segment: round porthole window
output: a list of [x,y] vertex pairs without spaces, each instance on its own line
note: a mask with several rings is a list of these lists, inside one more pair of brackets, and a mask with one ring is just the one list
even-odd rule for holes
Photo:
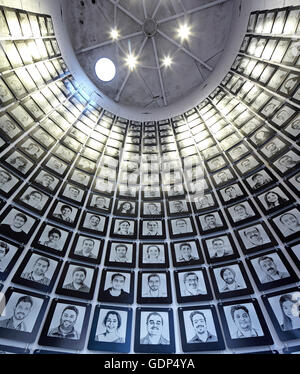
[[99,79],[106,82],[110,81],[115,77],[116,73],[116,68],[114,64],[110,59],[106,58],[102,58],[98,60],[95,66],[95,70],[97,75]]

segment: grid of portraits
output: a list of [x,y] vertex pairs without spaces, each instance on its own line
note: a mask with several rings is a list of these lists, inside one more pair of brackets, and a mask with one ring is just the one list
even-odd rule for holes
[[[0,94],[0,278],[4,287],[0,305],[1,351],[15,353],[74,352],[154,353],[239,351],[244,352],[271,347],[282,351],[285,344],[300,345],[299,286],[300,256],[299,163],[299,106],[300,68],[299,42],[291,38],[299,29],[300,8],[288,8],[252,14],[241,49],[230,71],[216,90],[201,104],[180,116],[162,121],[141,123],[118,117],[103,109],[81,90],[62,59],[54,33],[51,17],[8,8],[0,8],[1,49]],[[20,347],[12,347],[11,339],[20,343]],[[270,322],[276,331],[276,337],[271,334]]]

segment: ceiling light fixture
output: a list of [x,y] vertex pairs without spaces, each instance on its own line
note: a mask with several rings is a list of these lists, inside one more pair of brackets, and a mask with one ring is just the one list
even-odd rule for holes
[[188,24],[184,24],[180,26],[177,32],[178,33],[178,37],[183,41],[189,38],[190,34],[191,34],[191,30],[190,26],[186,25]]
[[164,57],[163,61],[163,65],[166,67],[170,67],[173,62],[172,58],[169,56],[165,56],[167,57]]
[[97,75],[99,79],[106,82],[110,81],[115,77],[116,73],[116,68],[114,64],[110,59],[106,58],[102,58],[98,60],[95,66],[95,70]]
[[129,67],[131,71],[132,70],[136,67],[137,63],[137,57],[131,54],[129,54],[126,58],[126,63],[128,67]]
[[117,40],[119,38],[120,34],[118,30],[114,28],[114,30],[113,28],[110,32],[110,35],[113,40]]

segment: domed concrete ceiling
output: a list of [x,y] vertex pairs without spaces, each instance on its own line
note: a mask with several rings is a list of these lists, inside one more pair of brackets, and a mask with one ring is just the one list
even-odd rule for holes
[[[73,47],[80,63],[85,72],[102,93],[118,103],[133,107],[139,107],[146,111],[170,105],[189,95],[194,89],[204,86],[207,79],[221,59],[228,37],[232,19],[234,0],[228,0],[107,0],[69,0],[65,3],[66,9],[64,13]],[[115,63],[117,72],[115,78],[109,82],[100,81],[95,72],[95,63],[102,57],[109,58]],[[126,64],[126,57],[130,54],[137,58],[137,66],[132,71]],[[183,25],[188,26],[190,34],[187,39],[183,40],[178,36],[178,30]],[[112,40],[111,29],[118,30],[119,34],[117,40]],[[169,67],[164,66],[164,57],[168,57],[173,61]]]

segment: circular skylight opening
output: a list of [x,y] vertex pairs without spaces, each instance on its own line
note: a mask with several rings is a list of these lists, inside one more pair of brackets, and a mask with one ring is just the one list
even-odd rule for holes
[[102,58],[98,60],[95,66],[95,70],[97,75],[99,79],[106,82],[110,81],[115,77],[116,73],[116,68],[114,64],[110,59],[106,58]]

